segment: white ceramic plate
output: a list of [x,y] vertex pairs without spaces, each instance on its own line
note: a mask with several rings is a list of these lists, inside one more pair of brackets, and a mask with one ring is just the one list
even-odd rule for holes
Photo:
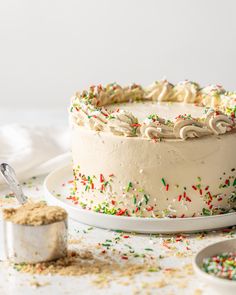
[[47,202],[52,205],[57,205],[62,207],[68,212],[69,217],[79,222],[93,226],[107,229],[141,233],[167,233],[188,232],[192,232],[210,230],[236,225],[236,212],[220,215],[189,218],[177,218],[173,219],[169,218],[144,218],[120,216],[108,215],[87,210],[72,204],[71,201],[66,199],[69,195],[69,190],[70,186],[67,182],[73,179],[71,165],[60,168],[57,169],[48,175],[44,182],[45,196]]

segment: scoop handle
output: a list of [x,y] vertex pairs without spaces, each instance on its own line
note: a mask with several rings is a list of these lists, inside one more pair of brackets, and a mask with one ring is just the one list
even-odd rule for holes
[[21,186],[18,181],[14,170],[10,165],[6,163],[2,163],[1,165],[0,163],[0,171],[4,179],[20,204],[23,204],[27,202],[27,199],[22,190]]

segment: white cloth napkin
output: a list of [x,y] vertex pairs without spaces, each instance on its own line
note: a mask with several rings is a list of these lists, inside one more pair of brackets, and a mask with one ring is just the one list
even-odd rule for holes
[[[15,169],[18,179],[22,181],[30,177],[45,174],[61,166],[68,164],[71,159],[71,154],[69,151],[69,133],[68,129],[64,129],[52,127],[30,127],[17,124],[6,125],[0,126],[0,163],[4,162],[10,164]],[[4,181],[0,175],[0,184],[4,183]]]

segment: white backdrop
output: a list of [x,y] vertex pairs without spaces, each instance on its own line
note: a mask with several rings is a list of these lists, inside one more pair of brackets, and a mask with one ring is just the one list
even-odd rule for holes
[[210,83],[222,83],[227,89],[236,89],[235,73],[236,65],[236,23],[235,19],[236,1],[232,0],[94,0],[75,1],[43,0],[38,1],[30,0],[0,0],[0,107],[26,107],[65,107],[68,103],[68,99],[77,89],[86,87],[90,84],[116,81],[125,84],[133,81],[147,84],[165,75],[170,80],[174,82],[188,78],[205,84]]

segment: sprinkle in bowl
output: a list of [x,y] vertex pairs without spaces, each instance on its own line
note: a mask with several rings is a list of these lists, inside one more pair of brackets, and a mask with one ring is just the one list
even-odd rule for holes
[[[225,253],[236,253],[236,238],[223,241],[214,243],[204,248],[197,253],[194,259],[193,264],[196,273],[210,288],[214,289],[214,293],[225,294],[236,294],[236,279],[222,278],[222,277],[207,273],[204,269],[204,263],[208,262],[207,266],[213,273],[214,271],[213,266],[216,267],[215,272],[220,274],[219,270],[222,265],[222,258],[225,262]],[[212,265],[209,266],[209,262],[213,262]],[[230,267],[225,269],[226,271],[230,270]]]

